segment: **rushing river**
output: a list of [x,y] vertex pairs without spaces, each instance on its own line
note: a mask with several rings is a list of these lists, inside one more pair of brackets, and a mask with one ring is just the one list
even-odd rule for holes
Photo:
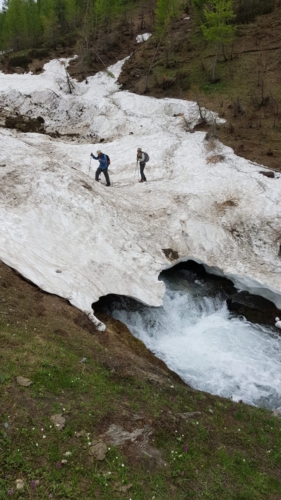
[[213,286],[199,279],[190,271],[182,270],[175,272],[162,273],[160,279],[166,282],[166,291],[162,308],[154,308],[138,305],[129,310],[125,301],[121,299],[111,304],[110,314],[127,325],[133,335],[142,340],[148,348],[160,358],[185,381],[194,388],[214,394],[220,395],[237,401],[241,400],[252,405],[281,409],[281,337],[273,328],[257,325],[230,313],[223,298],[213,293]]

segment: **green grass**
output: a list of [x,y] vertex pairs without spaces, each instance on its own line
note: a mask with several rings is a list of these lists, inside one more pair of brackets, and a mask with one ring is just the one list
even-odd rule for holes
[[[13,309],[13,299],[19,306],[6,316],[0,316],[0,392],[1,404],[0,427],[0,500],[9,498],[34,499],[52,499],[142,500],[146,499],[169,500],[205,499],[216,500],[275,500],[281,497],[280,465],[281,461],[281,421],[266,410],[251,407],[190,389],[175,379],[163,378],[156,382],[141,372],[129,375],[124,364],[134,349],[145,357],[145,349],[137,342],[124,337],[120,344],[120,324],[115,325],[108,317],[108,333],[91,335],[75,322],[78,312],[60,299],[49,297],[38,301],[38,293],[25,283],[21,303],[8,289],[4,296],[8,299],[6,310]],[[129,442],[123,447],[109,445],[104,459],[99,461],[88,453],[93,441],[100,439],[112,424],[120,426],[128,432],[140,430],[146,433],[145,441],[140,437],[133,443]],[[56,413],[65,416],[65,427],[61,430],[56,429],[50,418]],[[15,381],[19,374],[32,380],[31,387],[22,387]],[[16,479],[24,480],[24,489],[20,491],[16,489]],[[154,370],[151,358],[145,370]],[[121,345],[123,350],[123,359],[119,358]],[[201,412],[191,417],[187,412]],[[118,358],[113,354],[117,344]],[[141,453],[144,446],[148,453]],[[56,307],[56,315],[51,308]]]

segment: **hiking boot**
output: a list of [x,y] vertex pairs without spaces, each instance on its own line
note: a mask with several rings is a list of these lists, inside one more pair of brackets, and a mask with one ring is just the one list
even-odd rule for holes
[[106,186],[110,186],[110,183],[107,183]]
[[141,183],[145,181],[143,180],[142,178],[139,182]]

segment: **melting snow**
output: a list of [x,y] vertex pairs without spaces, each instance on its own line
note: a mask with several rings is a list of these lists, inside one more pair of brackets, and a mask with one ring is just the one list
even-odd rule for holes
[[[123,61],[81,83],[74,81],[73,94],[68,93],[65,71],[68,60],[46,63],[44,74],[0,75],[0,105],[5,115],[16,113],[44,118],[47,133],[72,134],[75,138],[54,139],[50,136],[31,133],[26,134],[2,128],[0,132],[0,174],[1,178],[0,225],[0,258],[43,289],[66,298],[74,305],[89,314],[96,323],[90,304],[109,293],[131,296],[147,304],[156,306],[162,303],[165,287],[158,279],[160,271],[188,257],[205,264],[209,271],[230,277],[237,286],[268,298],[281,308],[280,221],[280,176],[270,179],[259,173],[266,168],[236,156],[231,149],[216,141],[206,141],[204,132],[191,132],[200,117],[196,103],[173,99],[157,99],[121,91],[116,83]],[[113,185],[109,188],[93,179],[98,162],[90,159],[90,153],[100,148],[112,158],[109,173]],[[151,155],[145,171],[148,182],[139,184],[136,163],[136,147],[141,147]],[[172,249],[177,257],[172,262],[163,249]],[[203,110],[209,122],[218,119],[213,113]]]

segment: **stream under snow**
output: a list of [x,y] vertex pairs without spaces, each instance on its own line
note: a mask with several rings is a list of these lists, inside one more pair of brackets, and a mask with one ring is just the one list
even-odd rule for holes
[[166,283],[166,291],[162,308],[153,308],[137,304],[129,309],[124,298],[112,303],[110,310],[111,315],[126,324],[134,336],[142,340],[148,348],[160,358],[188,384],[197,389],[254,405],[277,409],[281,410],[281,385],[280,381],[281,365],[281,336],[272,328],[254,324],[229,312],[224,300],[218,296],[214,296],[213,286],[202,281],[189,271],[182,271],[164,273],[159,277]]

